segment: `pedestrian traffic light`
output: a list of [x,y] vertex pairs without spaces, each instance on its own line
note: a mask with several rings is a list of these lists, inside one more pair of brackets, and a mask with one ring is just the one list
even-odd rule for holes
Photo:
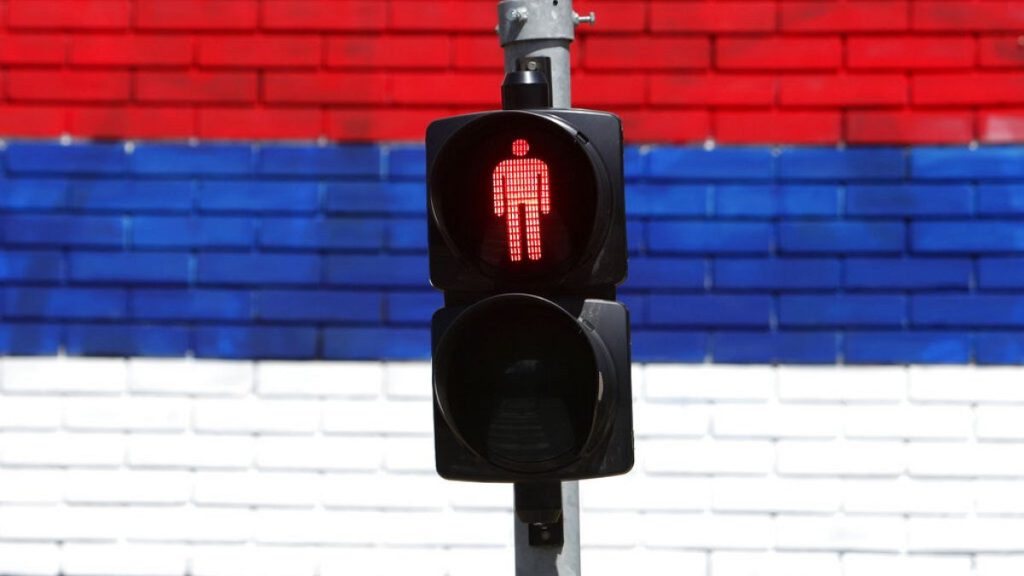
[[628,311],[615,298],[615,287],[627,275],[621,124],[615,115],[594,111],[548,108],[487,112],[440,119],[427,129],[428,219],[431,283],[445,292],[445,306],[434,315],[432,327],[436,468],[443,477],[461,480],[511,482],[584,479],[624,473],[632,467],[633,453]]

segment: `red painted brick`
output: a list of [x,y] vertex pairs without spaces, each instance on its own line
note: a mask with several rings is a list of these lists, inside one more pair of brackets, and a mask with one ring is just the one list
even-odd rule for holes
[[385,27],[387,15],[387,2],[379,0],[359,0],[340,2],[332,0],[264,0],[262,4],[262,26],[267,29],[276,30],[324,30],[347,31],[372,31],[381,30]]
[[[496,36],[492,34],[486,35],[455,35],[453,42],[454,62],[455,68],[474,69],[503,70],[503,52]],[[578,61],[580,50],[574,47],[570,52],[570,56],[574,60],[573,65]]]
[[[447,68],[451,63],[451,40],[445,35],[394,35],[390,36],[368,35],[347,35],[329,38],[327,48],[327,65],[331,67],[354,68],[410,68],[414,67]],[[497,43],[492,35],[490,38],[497,48]]]
[[968,68],[973,66],[975,61],[975,42],[973,37],[964,35],[924,36],[852,36],[847,39],[847,65],[853,69],[927,69]]
[[716,114],[714,133],[716,140],[723,143],[763,144],[780,143],[811,144],[832,143],[839,140],[841,120],[840,113],[836,111],[824,112],[782,112],[760,111],[723,111]]
[[762,75],[675,74],[671,75],[655,75],[650,78],[651,103],[657,105],[667,104],[729,106],[769,106],[774,103],[776,83],[774,77]]
[[937,74],[919,75],[912,78],[912,100],[914,104],[927,105],[995,105],[1024,103],[1024,75],[1013,72],[1000,73],[950,74]]
[[694,2],[670,2],[656,1],[651,4],[651,29],[656,32],[666,31],[679,32],[770,32],[776,29],[776,11],[774,2],[766,1]]
[[198,61],[201,66],[248,67],[315,67],[321,65],[322,55],[322,47],[319,37],[310,35],[296,36],[264,36],[210,36],[199,38],[198,49]]
[[258,18],[257,3],[250,0],[138,0],[136,4],[136,24],[141,29],[196,30],[244,30],[256,28]]
[[838,0],[788,0],[781,3],[779,7],[780,27],[783,32],[815,32],[888,31],[904,30],[908,28],[908,15],[907,2],[894,0],[870,0],[860,1]]
[[13,69],[8,71],[8,94],[11,100],[95,102],[112,102],[129,100],[131,85],[129,73],[120,71],[102,71],[28,70]]
[[70,60],[72,64],[96,66],[188,66],[192,60],[192,41],[190,37],[182,35],[90,35],[73,35],[70,45]]
[[1024,35],[1008,36],[982,37],[979,42],[979,48],[980,62],[983,67],[1024,67]]
[[846,112],[846,140],[851,143],[866,144],[900,143],[905,144],[940,143],[954,143],[969,142],[973,137],[973,114],[969,111],[929,112],[907,111],[861,111],[856,110]]
[[193,110],[186,107],[83,107],[70,109],[69,132],[76,136],[90,136],[108,138],[146,138],[150,139],[191,137],[196,135]]
[[784,106],[860,106],[883,105],[901,105],[907,102],[909,95],[908,83],[904,75],[892,74],[859,74],[849,75],[787,76],[779,79],[779,103]]
[[317,108],[299,108],[277,109],[253,108],[204,108],[199,110],[199,136],[205,138],[232,138],[247,139],[258,138],[281,139],[306,139],[322,136],[322,123],[323,113]]
[[264,78],[264,98],[271,103],[335,104],[374,103],[381,105],[386,101],[387,93],[386,77],[381,73],[267,72]]
[[459,74],[413,73],[403,73],[392,76],[393,96],[395,102],[401,104],[458,105],[477,105],[492,108],[500,108],[502,74],[498,73],[491,74],[465,73]]
[[67,29],[126,29],[129,25],[131,4],[130,0],[8,0],[8,26],[14,28]]
[[589,74],[582,73],[573,75],[572,99],[574,105],[585,107],[620,106],[641,106],[647,101],[645,76],[637,74]]
[[649,142],[653,141],[678,143],[682,142],[705,141],[710,135],[710,114],[703,110],[686,111],[672,110],[625,110],[620,113],[623,123],[624,136],[631,142]]
[[1024,109],[1003,109],[999,110],[982,111],[979,115],[979,139],[984,142],[995,143],[1017,143],[1024,142]]
[[145,102],[186,102],[209,103],[250,103],[255,101],[257,90],[257,77],[255,72],[200,72],[194,71],[182,72],[139,71],[136,77],[136,95],[139,100]]
[[62,35],[52,34],[0,34],[0,64],[14,65],[29,64],[62,64],[65,59],[65,40]]
[[588,0],[575,5],[576,11],[582,15],[594,12],[597,18],[596,26],[583,25],[576,29],[578,36],[597,35],[612,32],[640,32],[646,29],[649,9],[647,2],[608,0]]
[[328,110],[327,122],[329,138],[350,141],[423,141],[427,125],[434,120],[454,113],[446,108],[388,109],[376,108]]
[[629,70],[652,69],[706,69],[710,63],[710,40],[705,37],[661,37],[639,36],[624,38],[609,36],[602,37],[594,36],[586,40],[583,46],[584,56],[584,67],[588,69],[625,69]]
[[429,30],[450,31],[492,32],[497,22],[497,3],[488,1],[474,0],[436,0],[432,1],[412,0],[392,0],[386,3],[388,7],[389,28],[394,30],[411,31]]
[[14,105],[0,105],[0,134],[7,136],[60,136],[64,131],[65,110],[61,107],[53,107]]
[[812,37],[778,37],[760,36],[751,38],[737,37],[718,38],[716,57],[718,67],[725,69],[806,70],[815,69],[835,69],[841,64],[841,45],[839,37],[834,36]]
[[917,30],[940,31],[999,31],[1018,32],[1024,28],[1024,7],[1019,0],[987,0],[981,1],[959,0],[915,0],[911,5],[911,27]]

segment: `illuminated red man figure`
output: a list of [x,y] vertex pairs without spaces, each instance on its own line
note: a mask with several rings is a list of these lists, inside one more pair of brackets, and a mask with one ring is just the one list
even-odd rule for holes
[[549,169],[545,162],[536,158],[524,158],[529,150],[529,143],[524,139],[517,139],[512,144],[512,150],[515,157],[501,162],[497,165],[493,173],[494,214],[499,217],[505,216],[507,223],[509,256],[512,261],[522,261],[522,244],[520,226],[520,206],[524,207],[525,217],[526,252],[529,260],[538,260],[542,258],[541,243],[540,214],[549,214],[550,207]]

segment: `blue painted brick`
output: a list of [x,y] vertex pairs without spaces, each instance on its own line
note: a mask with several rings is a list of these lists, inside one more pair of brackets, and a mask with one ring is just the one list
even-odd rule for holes
[[62,254],[58,252],[42,251],[7,251],[0,249],[0,281],[9,282],[56,282],[60,280],[62,275]]
[[389,322],[397,323],[429,325],[433,313],[444,305],[443,295],[437,291],[428,292],[392,292],[387,295],[387,318]]
[[633,145],[624,147],[623,156],[623,161],[624,177],[628,182],[643,177],[647,171],[646,165],[647,157],[642,147]]
[[943,221],[941,222],[919,222],[912,224],[912,246],[915,251],[929,253],[960,253],[1017,252],[1024,251],[1024,222],[1002,221]]
[[256,314],[258,319],[274,321],[303,321],[312,323],[329,322],[370,322],[381,323],[383,316],[383,296],[379,293],[371,292],[269,290],[256,293]]
[[832,184],[786,184],[778,186],[780,213],[785,216],[814,217],[833,217],[837,215],[839,210],[839,196],[840,188]]
[[321,260],[318,255],[302,254],[204,253],[197,256],[197,278],[200,284],[250,284],[254,285],[273,284],[290,285],[319,284],[321,277]]
[[123,218],[112,216],[43,215],[0,215],[0,242],[12,245],[39,246],[76,246],[121,247],[125,244],[125,223]]
[[758,295],[740,296],[700,295],[651,295],[649,299],[649,324],[654,325],[673,325],[698,327],[735,326],[768,327],[772,310],[771,297]]
[[62,145],[55,143],[39,143],[15,142],[8,146],[6,157],[8,170],[13,173],[96,174],[117,174],[124,173],[127,167],[127,158],[123,146],[119,144],[86,144]]
[[773,185],[728,185],[715,185],[713,193],[714,214],[719,217],[770,217],[779,214],[779,196],[778,191]]
[[839,286],[840,267],[838,260],[817,258],[797,259],[734,259],[718,258],[713,265],[713,284],[717,289],[740,290],[768,290],[833,289]]
[[967,259],[933,258],[899,259],[895,258],[851,258],[846,260],[843,284],[848,288],[867,289],[967,289],[970,284],[972,263]]
[[292,359],[309,359],[317,357],[318,335],[317,329],[310,327],[288,327],[249,326],[245,327],[202,327],[194,329],[195,351],[196,357],[205,357],[235,359],[260,359],[269,358]]
[[[634,331],[631,335],[632,343],[632,359],[636,362],[666,362],[703,363],[707,354],[707,343],[708,339],[706,333],[698,332],[641,330]],[[633,385],[638,386],[639,382]]]
[[327,147],[293,146],[265,146],[258,151],[257,169],[260,174],[293,175],[305,177],[314,176],[366,176],[379,177],[381,173],[381,151],[377,145],[367,144],[347,144]]
[[999,333],[980,333],[975,336],[975,358],[977,363],[982,364],[1004,365],[1013,364],[1024,364],[1024,335],[1019,331]]
[[971,214],[972,191],[969,186],[962,184],[951,184],[947,185],[851,185],[846,189],[847,214],[857,216],[954,216],[958,215],[965,216]]
[[325,190],[327,211],[331,213],[350,213],[354,214],[367,213],[412,214],[422,215],[426,213],[426,190],[422,183],[342,182],[328,184]]
[[115,320],[125,318],[127,314],[127,292],[119,289],[53,288],[9,288],[4,291],[4,314],[10,318],[82,319]]
[[387,248],[395,250],[407,250],[424,251],[428,248],[427,225],[423,219],[392,219],[387,222]]
[[906,173],[906,163],[903,150],[899,148],[885,148],[881,147],[837,149],[806,147],[808,148],[786,148],[778,158],[780,178],[784,180],[902,180]]
[[223,181],[207,180],[200,185],[198,194],[199,208],[204,211],[217,212],[276,212],[311,213],[317,211],[319,204],[319,186],[316,182],[304,181],[269,181],[237,180]]
[[648,238],[648,232],[647,223],[639,220],[628,220],[626,225],[627,239],[627,247],[629,252],[633,254],[648,250],[649,245]]
[[329,359],[350,360],[406,360],[425,359],[430,357],[430,331],[426,328],[369,328],[348,327],[344,328],[333,328],[324,330],[324,356]]
[[649,246],[651,251],[662,252],[706,253],[731,253],[768,252],[771,248],[773,237],[773,227],[771,223],[758,222],[684,221],[680,222],[651,221],[649,225]]
[[56,324],[45,324],[0,322],[0,354],[9,355],[35,356],[40,355],[52,356],[58,354],[61,348],[61,326]]
[[309,249],[358,249],[379,250],[384,246],[385,224],[384,220],[363,218],[344,218],[324,220],[316,220],[309,218],[292,218],[290,219],[266,219],[262,222],[260,234],[260,245],[270,247]]
[[625,291],[618,294],[618,300],[626,307],[631,325],[646,325],[648,316],[648,297],[641,294]]
[[1003,216],[1024,214],[1024,183],[1016,183],[1012,184],[982,184],[978,186],[978,213],[988,216]]
[[68,182],[63,179],[41,178],[18,178],[8,180],[0,179],[0,210],[17,211],[25,210],[46,211],[55,211],[64,209],[67,205],[67,198]]
[[767,364],[781,363],[794,364],[834,364],[838,354],[838,339],[835,333],[826,331],[819,332],[719,332],[714,335],[712,342],[712,359],[718,363],[733,363],[746,364],[750,363]]
[[707,214],[707,199],[709,191],[707,185],[659,184],[631,184],[626,187],[625,194],[625,202],[626,212],[630,217],[639,216],[670,216],[674,215],[691,216],[703,216]]
[[979,286],[983,289],[1001,289],[1024,288],[1024,258],[982,258],[978,260],[979,278]]
[[844,359],[847,364],[961,364],[969,362],[971,357],[970,337],[968,333],[954,332],[904,332],[895,331],[891,332],[847,332],[844,337]]
[[134,318],[145,320],[176,321],[203,320],[230,320],[245,321],[253,318],[251,298],[249,292],[235,290],[184,289],[168,290],[133,290],[130,296],[130,307]]
[[190,256],[185,253],[131,253],[109,252],[73,252],[68,255],[69,277],[73,282],[127,284],[152,283],[187,283],[189,279]]
[[189,349],[189,334],[187,328],[168,326],[150,326],[88,324],[84,325],[71,325],[66,327],[66,351],[69,355],[104,356],[128,356],[173,357],[185,355]]
[[388,175],[393,178],[413,178],[421,180],[426,177],[426,151],[424,147],[419,145],[415,146],[397,146],[390,149],[387,156],[388,168]]
[[775,177],[775,160],[771,148],[763,147],[754,147],[718,148],[708,151],[702,148],[684,147],[654,147],[648,153],[648,175],[654,178],[677,180],[769,180]]
[[186,212],[192,210],[193,200],[193,183],[188,180],[155,180],[75,179],[70,182],[70,204],[73,209],[94,212]]
[[780,222],[779,227],[779,245],[782,252],[801,253],[870,253],[903,252],[905,244],[905,226],[899,222],[873,222],[869,221],[847,222],[803,222]]
[[253,173],[253,151],[249,145],[221,144],[203,144],[194,146],[179,144],[144,144],[136,147],[131,157],[131,169],[135,174],[174,175],[245,175]]
[[361,255],[345,255],[341,256],[328,256],[326,263],[326,272],[327,282],[334,285],[357,286],[361,287],[378,286],[428,287],[429,282],[428,258],[424,256]]
[[142,216],[132,218],[131,226],[133,246],[148,248],[228,247],[249,247],[255,242],[255,231],[252,221],[246,218],[214,217]]
[[903,296],[885,295],[782,295],[779,300],[778,318],[780,326],[811,327],[899,327],[904,321],[906,306]]
[[629,289],[644,288],[682,288],[703,289],[705,282],[705,266],[703,260],[697,259],[636,257],[629,260],[629,276],[626,285]]
[[911,176],[915,179],[965,180],[1024,178],[1024,146],[994,147],[982,147],[972,150],[966,147],[918,147],[911,150]]
[[912,302],[912,320],[915,325],[945,327],[1017,327],[1024,326],[1024,295],[991,295],[932,294],[914,296]]

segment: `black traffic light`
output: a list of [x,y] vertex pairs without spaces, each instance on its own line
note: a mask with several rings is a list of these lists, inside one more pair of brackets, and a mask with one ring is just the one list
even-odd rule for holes
[[615,286],[626,278],[626,251],[621,122],[612,114],[587,110],[542,108],[478,113],[437,120],[427,129],[428,211],[431,283],[445,292],[445,306],[434,315],[432,329],[436,464],[441,477],[459,480],[513,482],[593,478],[625,473],[633,466],[633,450],[628,311],[615,298]]

